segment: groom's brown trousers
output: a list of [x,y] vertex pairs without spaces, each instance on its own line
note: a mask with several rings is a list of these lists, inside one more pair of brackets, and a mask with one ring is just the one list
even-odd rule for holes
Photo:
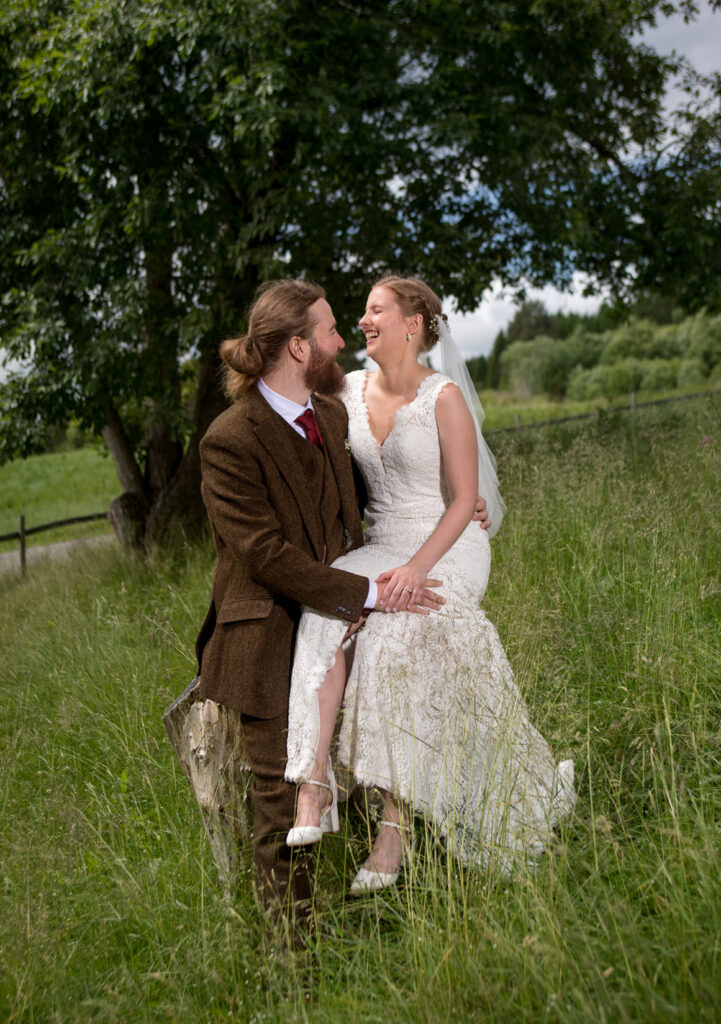
[[276,718],[264,719],[241,714],[247,756],[253,772],[252,794],[254,811],[253,826],[253,851],[257,890],[266,906],[277,904],[284,905],[287,911],[309,900],[312,894],[309,874],[312,864],[313,848],[293,850],[284,844],[289,822],[294,821],[296,788],[288,784],[283,777],[286,757],[287,711]]

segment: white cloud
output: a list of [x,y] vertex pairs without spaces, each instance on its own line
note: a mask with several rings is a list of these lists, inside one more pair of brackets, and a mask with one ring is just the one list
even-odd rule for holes
[[707,73],[721,70],[721,11],[713,11],[709,3],[701,3],[699,16],[686,25],[680,15],[660,19],[656,28],[650,29],[643,34],[643,39],[659,53],[669,55],[674,51],[680,55],[687,57],[695,68],[703,73]]

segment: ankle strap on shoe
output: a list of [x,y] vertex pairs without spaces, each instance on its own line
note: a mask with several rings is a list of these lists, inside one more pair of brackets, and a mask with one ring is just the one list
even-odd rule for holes
[[327,790],[332,792],[332,788],[330,784],[319,780],[312,779],[308,779],[302,781],[299,785],[307,784],[311,784],[320,788],[323,788]]
[[399,823],[381,819],[380,824],[382,826],[387,826],[391,827],[411,833],[413,831],[411,827]]

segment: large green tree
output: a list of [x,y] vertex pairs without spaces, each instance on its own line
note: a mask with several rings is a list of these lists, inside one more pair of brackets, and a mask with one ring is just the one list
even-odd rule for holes
[[719,303],[718,81],[707,84],[713,104],[670,127],[663,114],[664,87],[679,65],[638,42],[643,26],[692,2],[598,0],[466,3],[443,0],[147,0],[6,0],[0,13],[0,330],[4,351],[27,365],[2,386],[0,453],[8,459],[42,447],[47,429],[72,417],[107,439],[123,488],[155,538],[179,520],[192,529],[204,519],[199,497],[198,439],[221,407],[216,351],[220,338],[242,329],[245,309],[258,283],[269,277],[306,275],[325,285],[343,326],[349,325],[372,278],[388,268],[417,272],[463,308],[474,307],[491,280],[567,283],[577,267],[615,285],[672,289],[686,302]]

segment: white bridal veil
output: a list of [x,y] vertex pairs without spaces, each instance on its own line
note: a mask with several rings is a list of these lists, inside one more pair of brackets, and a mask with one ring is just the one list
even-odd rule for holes
[[491,524],[489,536],[494,536],[500,527],[506,508],[499,490],[495,458],[482,435],[481,426],[485,417],[484,411],[461,354],[453,340],[447,324],[442,316],[436,316],[439,340],[438,347],[441,363],[441,372],[450,378],[460,389],[474,417],[478,448],[478,492],[486,501]]

